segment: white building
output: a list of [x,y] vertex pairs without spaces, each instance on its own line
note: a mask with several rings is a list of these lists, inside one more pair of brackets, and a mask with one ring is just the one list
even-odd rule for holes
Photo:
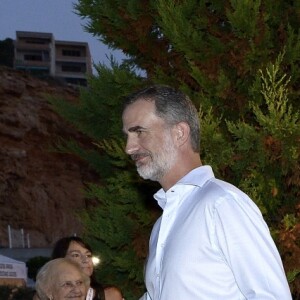
[[86,77],[92,74],[92,68],[91,57],[88,43],[72,41],[56,41],[52,33],[17,31],[16,34],[16,39],[14,42],[14,68],[28,71],[41,77],[51,76],[61,80],[67,83],[85,85],[86,85]]

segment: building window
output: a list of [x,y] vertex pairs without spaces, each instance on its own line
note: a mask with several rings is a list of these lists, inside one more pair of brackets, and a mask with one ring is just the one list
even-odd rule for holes
[[82,67],[78,65],[62,65],[61,68],[62,71],[65,72],[84,72]]
[[79,50],[72,50],[68,49],[70,50],[63,49],[62,51],[62,55],[65,56],[71,56],[80,57],[81,55],[79,54],[81,54]]
[[69,84],[79,85],[83,86],[87,86],[87,80],[83,78],[71,78],[65,77],[64,80]]
[[50,56],[48,51],[42,51],[42,54],[45,61],[50,61]]
[[24,60],[29,61],[43,61],[47,62],[51,60],[50,59],[49,51],[29,51],[26,53],[24,53]]
[[24,56],[24,60],[31,61],[42,61],[42,55],[34,54],[25,54]]
[[32,44],[48,44],[52,41],[48,40],[42,39],[37,38],[29,39],[29,38],[25,40],[25,43]]

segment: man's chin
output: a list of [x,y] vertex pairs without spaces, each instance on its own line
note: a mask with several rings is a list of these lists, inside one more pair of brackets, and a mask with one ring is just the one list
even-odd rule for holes
[[158,175],[151,170],[151,173],[150,170],[146,170],[142,168],[137,168],[137,173],[138,171],[139,176],[146,180],[156,181],[160,181],[158,180],[160,179]]
[[142,178],[147,180],[150,179],[151,181],[152,174],[148,172],[141,167],[137,167],[137,171],[140,177],[142,177]]

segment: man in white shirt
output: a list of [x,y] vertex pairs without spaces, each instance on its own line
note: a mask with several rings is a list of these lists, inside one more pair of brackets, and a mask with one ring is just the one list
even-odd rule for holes
[[248,196],[229,183],[216,179],[210,166],[202,166],[199,153],[200,141],[199,117],[196,109],[188,97],[181,92],[166,86],[152,86],[136,93],[129,98],[125,104],[123,112],[123,130],[127,137],[126,152],[135,161],[138,173],[143,178],[159,182],[162,187],[154,196],[163,210],[162,215],[154,225],[150,238],[148,259],[146,264],[145,279],[147,291],[141,299],[148,300],[228,300],[257,299],[292,300],[280,256],[270,235],[269,230],[258,208]]

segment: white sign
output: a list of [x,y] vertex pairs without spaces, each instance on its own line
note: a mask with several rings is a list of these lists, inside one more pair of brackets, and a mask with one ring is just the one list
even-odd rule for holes
[[[27,275],[27,273],[26,264],[22,262],[12,260],[10,260],[14,262],[5,262],[4,260],[2,263],[0,258],[0,279],[1,278],[24,278],[26,281]],[[0,256],[1,259],[3,256]]]

